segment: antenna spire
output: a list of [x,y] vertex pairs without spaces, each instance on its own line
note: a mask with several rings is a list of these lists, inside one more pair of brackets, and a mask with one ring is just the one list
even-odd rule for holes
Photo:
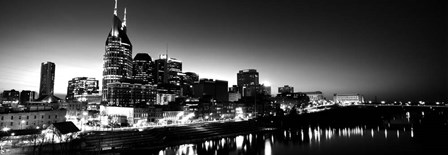
[[114,14],[116,17],[117,15],[117,0],[115,0]]
[[124,12],[123,25],[125,28],[126,24],[126,9],[125,7]]

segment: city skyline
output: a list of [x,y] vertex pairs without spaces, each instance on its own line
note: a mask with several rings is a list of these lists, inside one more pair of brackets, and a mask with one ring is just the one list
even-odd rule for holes
[[[134,46],[133,55],[146,51],[154,59],[165,52],[167,43],[170,56],[183,61],[185,71],[198,73],[200,78],[209,78],[229,81],[229,86],[236,85],[236,74],[242,69],[256,69],[260,74],[260,82],[269,81],[276,95],[276,88],[286,85],[293,86],[296,91],[321,91],[328,97],[336,93],[357,93],[365,95],[369,99],[376,95],[381,99],[446,100],[447,92],[447,78],[446,49],[443,35],[446,30],[442,8],[433,2],[420,5],[416,2],[392,3],[388,6],[383,6],[387,2],[352,2],[352,7],[335,3],[320,4],[315,2],[259,2],[253,1],[233,2],[151,2],[133,2],[118,1],[119,10],[118,16],[122,17],[125,6],[127,9],[128,35]],[[113,0],[95,2],[86,1],[66,2],[49,1],[39,2],[0,2],[2,7],[0,16],[7,23],[0,26],[1,33],[7,35],[0,42],[2,72],[0,90],[38,90],[39,82],[40,62],[51,61],[57,65],[55,81],[55,94],[66,94],[68,80],[84,76],[102,79],[102,70],[105,34],[110,30]],[[331,23],[335,26],[325,26]]]

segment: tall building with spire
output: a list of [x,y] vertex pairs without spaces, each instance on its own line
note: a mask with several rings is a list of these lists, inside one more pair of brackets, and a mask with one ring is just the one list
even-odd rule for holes
[[132,79],[132,69],[133,65],[132,54],[132,45],[127,35],[126,18],[126,8],[124,11],[124,17],[122,22],[117,15],[117,1],[115,0],[115,4],[112,27],[107,37],[105,44],[105,48],[103,72],[102,91],[103,101],[107,101],[109,96],[107,87],[111,84]]

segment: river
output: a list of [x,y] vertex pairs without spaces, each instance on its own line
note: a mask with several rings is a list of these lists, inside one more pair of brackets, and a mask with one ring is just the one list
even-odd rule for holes
[[357,107],[357,108],[333,110],[321,113],[295,119],[286,120],[281,129],[273,131],[246,134],[174,146],[170,146],[162,149],[154,150],[148,150],[145,154],[218,154],[229,154],[233,155],[246,154],[275,155],[302,154],[434,154],[442,152],[448,152],[448,116],[447,108],[435,108],[381,107]]

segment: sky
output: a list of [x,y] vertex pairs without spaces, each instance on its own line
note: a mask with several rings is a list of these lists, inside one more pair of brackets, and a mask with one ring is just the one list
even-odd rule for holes
[[[329,100],[336,93],[346,94],[357,93],[364,95],[368,100],[373,100],[375,96],[380,100],[447,100],[448,92],[447,3],[443,1],[419,1],[411,0],[403,1],[385,0],[367,1],[351,0],[347,1],[317,0],[203,0],[182,1],[166,0],[161,1],[135,0],[130,1],[118,0],[118,16],[123,19],[124,6],[127,8],[127,19],[128,35],[133,45],[133,55],[142,52],[149,53],[153,59],[157,59],[159,54],[165,53],[167,44],[170,57],[177,58],[183,62],[183,71],[197,72],[201,78],[209,78],[229,81],[229,86],[236,84],[236,74],[241,69],[256,69],[259,73],[261,83],[271,83],[272,93],[276,94],[279,86],[288,85],[293,86],[296,92],[322,91]],[[18,0],[0,0],[0,54],[0,90],[39,90],[40,66],[42,62],[49,61],[56,63],[55,93],[66,94],[67,81],[75,77],[94,77],[101,81],[105,41],[112,25],[114,0],[42,0],[38,1]]]

